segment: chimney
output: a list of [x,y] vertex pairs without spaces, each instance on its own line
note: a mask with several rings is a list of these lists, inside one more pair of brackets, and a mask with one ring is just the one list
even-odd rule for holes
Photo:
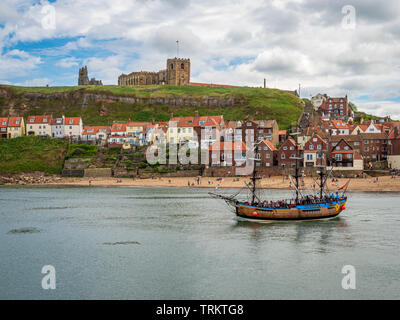
[[264,90],[266,87],[266,79],[264,77]]
[[170,119],[171,121],[174,117],[174,114],[172,112],[170,115]]
[[195,116],[193,117],[198,118],[199,117],[199,113],[197,109],[195,112]]
[[151,124],[154,125],[155,121],[154,117],[151,117]]

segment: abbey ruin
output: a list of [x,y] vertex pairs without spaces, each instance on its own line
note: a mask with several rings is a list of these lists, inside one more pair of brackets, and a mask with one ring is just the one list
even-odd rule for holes
[[80,68],[79,71],[78,86],[87,85],[103,85],[101,80],[97,80],[94,78],[93,77],[90,81],[88,75],[88,71],[87,66],[84,67]]
[[176,85],[181,86],[190,84],[190,59],[183,59],[174,57],[176,58],[166,60],[167,62],[166,69],[156,72],[147,72],[143,71],[137,72],[133,72],[129,74],[123,74],[119,76],[118,81],[118,85],[122,86],[131,85],[150,85],[159,84]]

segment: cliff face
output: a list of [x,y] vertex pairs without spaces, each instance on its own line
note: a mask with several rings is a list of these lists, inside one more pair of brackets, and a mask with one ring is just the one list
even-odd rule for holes
[[276,89],[266,89],[241,87],[229,88],[204,88],[164,86],[145,88],[139,87],[105,86],[100,89],[93,87],[51,87],[31,88],[4,86],[0,86],[0,116],[23,116],[45,114],[56,116],[81,116],[85,125],[110,125],[114,120],[123,121],[130,119],[134,121],[149,121],[153,118],[157,121],[169,121],[171,112],[176,116],[192,116],[197,109],[200,115],[223,115],[226,120],[248,119],[251,115],[255,120],[262,119],[273,119],[277,120],[281,128],[286,129],[297,121],[303,110],[304,102],[292,94]]
[[80,104],[84,105],[91,101],[95,103],[119,103],[130,104],[153,105],[166,105],[180,107],[188,106],[197,107],[230,107],[243,105],[247,103],[246,99],[240,98],[236,98],[231,95],[219,96],[209,96],[195,97],[191,95],[167,95],[156,97],[141,97],[133,96],[129,97],[106,94],[89,93],[84,90],[79,90],[71,92],[62,92],[50,94],[46,94],[31,92],[27,92],[20,95],[16,95],[4,88],[0,88],[0,98],[4,99],[3,104],[3,115],[9,111],[11,106],[16,104],[17,100],[23,104],[28,105],[33,105],[40,100],[46,100],[63,101],[66,103]]

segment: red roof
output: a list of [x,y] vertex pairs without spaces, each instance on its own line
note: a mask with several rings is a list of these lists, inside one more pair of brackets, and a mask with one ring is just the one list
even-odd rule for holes
[[79,125],[81,121],[81,118],[79,117],[66,117],[65,120],[65,125]]
[[[110,133],[111,129],[109,126],[89,126],[85,127],[82,134],[85,135],[94,135],[98,133],[101,129],[104,129],[106,133]],[[90,130],[94,130],[90,132],[87,131]]]
[[0,119],[0,128],[4,128],[5,126],[5,129],[8,125],[8,118],[2,117]]
[[233,151],[238,150],[243,151],[247,150],[247,147],[245,143],[241,141],[237,141],[239,142],[215,142],[210,146],[209,150],[212,151]]
[[113,123],[112,130],[112,132],[126,132],[126,129],[127,123]]
[[343,129],[350,129],[348,125],[343,123],[341,120],[330,120],[328,121],[324,121],[324,124],[325,128],[330,129],[328,128]]
[[128,122],[127,125],[128,126],[136,127],[139,126],[146,126],[152,124],[149,122]]
[[198,83],[190,82],[190,86],[201,87],[235,87],[231,85],[212,84],[204,83]]
[[287,130],[279,130],[279,135],[286,135],[287,134]]
[[8,127],[21,127],[22,123],[22,117],[10,117],[8,120]]
[[27,124],[50,124],[52,119],[52,117],[48,115],[41,115],[37,116],[29,116],[27,120]]
[[265,144],[266,144],[271,151],[277,151],[276,147],[274,146],[270,140],[265,140],[267,139],[261,141]]

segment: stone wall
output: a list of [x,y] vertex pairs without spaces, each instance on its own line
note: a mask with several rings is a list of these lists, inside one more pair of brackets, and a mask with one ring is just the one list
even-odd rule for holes
[[62,177],[84,177],[84,175],[85,171],[82,169],[65,169],[63,170],[62,171]]
[[[83,90],[79,90],[74,92],[66,92],[50,94],[32,93],[24,93],[22,97],[29,100],[49,99],[74,101],[75,103],[79,103],[82,101],[88,101],[112,103],[115,102],[131,104],[165,105],[176,106],[186,106],[199,107],[203,106],[207,107],[227,107],[243,105],[248,103],[247,99],[237,98],[231,95],[221,96],[206,96],[196,97],[188,95],[183,96],[177,95],[167,95],[160,97],[141,97],[131,96],[127,97],[123,96],[115,96],[108,94],[89,93]],[[5,90],[0,92],[0,97],[7,97],[7,93]]]
[[112,169],[110,168],[95,168],[91,169],[85,169],[84,172],[84,177],[111,177],[112,175]]
[[389,168],[394,169],[400,169],[400,155],[390,155],[392,156],[388,156],[388,164]]

